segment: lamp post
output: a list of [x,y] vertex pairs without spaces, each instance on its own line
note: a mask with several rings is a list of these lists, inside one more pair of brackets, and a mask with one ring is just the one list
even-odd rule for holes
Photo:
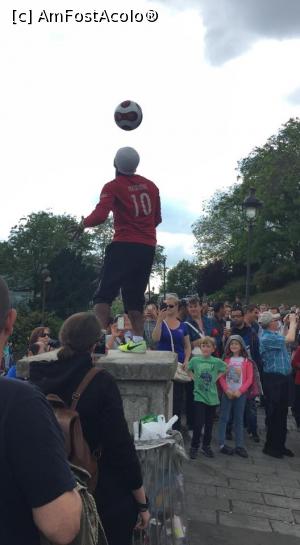
[[41,323],[44,324],[44,320],[46,301],[46,287],[52,280],[51,275],[50,277],[50,272],[47,268],[47,265],[44,265],[42,271],[41,270],[42,286],[42,312]]
[[249,304],[250,288],[251,261],[251,245],[252,241],[253,227],[256,217],[258,209],[264,204],[256,198],[255,193],[255,188],[250,188],[250,193],[243,202],[243,207],[245,210],[246,217],[248,224],[248,233],[247,254],[246,277],[246,285],[245,294],[246,304]]
[[163,288],[164,300],[166,296],[166,261],[167,257],[165,256],[163,256]]

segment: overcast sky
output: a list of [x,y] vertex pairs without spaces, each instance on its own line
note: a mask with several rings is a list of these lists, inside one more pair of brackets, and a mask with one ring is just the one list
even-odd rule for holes
[[[113,158],[118,147],[125,145],[135,146],[141,156],[139,172],[157,183],[161,192],[164,219],[158,233],[158,242],[165,246],[170,266],[184,257],[192,258],[194,240],[190,226],[200,214],[203,200],[235,181],[237,161],[249,154],[253,147],[261,145],[291,117],[300,115],[300,2],[296,0],[178,0],[109,2],[77,1],[5,0],[1,10],[0,51],[1,87],[0,91],[1,207],[0,239],[6,239],[10,229],[19,219],[34,211],[49,209],[56,213],[66,212],[79,217],[90,213],[97,202],[102,185],[114,177]],[[56,23],[37,22],[41,12],[63,12],[71,7],[74,12],[122,12],[155,10],[159,13],[157,22],[125,23]],[[113,120],[113,113],[117,104],[126,99],[136,100],[144,111],[144,121],[137,130],[130,133],[118,129]],[[19,11],[33,9],[33,24],[12,24],[12,9]]]

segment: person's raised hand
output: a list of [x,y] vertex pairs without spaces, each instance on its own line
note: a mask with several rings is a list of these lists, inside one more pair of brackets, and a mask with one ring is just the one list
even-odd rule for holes
[[82,215],[81,222],[78,224],[70,226],[67,230],[67,232],[70,237],[72,242],[74,242],[78,240],[81,236],[84,230],[84,219]]

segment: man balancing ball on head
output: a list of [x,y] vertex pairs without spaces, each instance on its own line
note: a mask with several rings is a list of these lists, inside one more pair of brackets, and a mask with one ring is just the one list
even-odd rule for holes
[[117,151],[114,161],[116,176],[114,180],[105,184],[102,189],[99,202],[93,212],[81,221],[76,234],[78,237],[85,228],[98,226],[106,220],[111,210],[113,214],[115,231],[112,243],[107,246],[99,285],[94,296],[95,311],[103,329],[109,326],[111,304],[121,289],[123,303],[132,324],[133,338],[126,344],[120,345],[119,349],[124,352],[142,353],[146,352],[146,344],[143,338],[144,324],[143,316],[144,296],[151,271],[155,252],[156,240],[156,227],[161,221],[161,211],[159,191],[156,185],[147,179],[135,173],[140,160],[138,153],[132,147],[124,147]]

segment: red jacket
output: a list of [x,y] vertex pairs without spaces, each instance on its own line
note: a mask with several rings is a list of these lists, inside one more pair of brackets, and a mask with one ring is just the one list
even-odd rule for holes
[[84,227],[94,227],[104,222],[107,218],[110,211],[113,211],[115,233],[113,241],[141,243],[152,246],[156,246],[156,227],[161,221],[161,209],[159,191],[156,185],[142,176],[136,175],[129,176],[119,175],[112,181],[104,185],[100,195],[100,200],[95,209],[89,216],[84,219]]
[[[242,358],[242,364],[239,366],[235,366],[231,365],[231,361],[234,358],[225,358],[225,362],[227,365],[227,369],[225,373],[219,379],[219,383],[223,391],[226,392],[231,389],[230,386],[230,380],[240,376],[241,385],[237,388],[240,392],[242,394],[246,393],[248,389],[249,389],[253,382],[253,366],[251,361],[245,358]],[[241,374],[236,372],[230,373],[230,367],[236,368],[239,372],[241,369]]]

